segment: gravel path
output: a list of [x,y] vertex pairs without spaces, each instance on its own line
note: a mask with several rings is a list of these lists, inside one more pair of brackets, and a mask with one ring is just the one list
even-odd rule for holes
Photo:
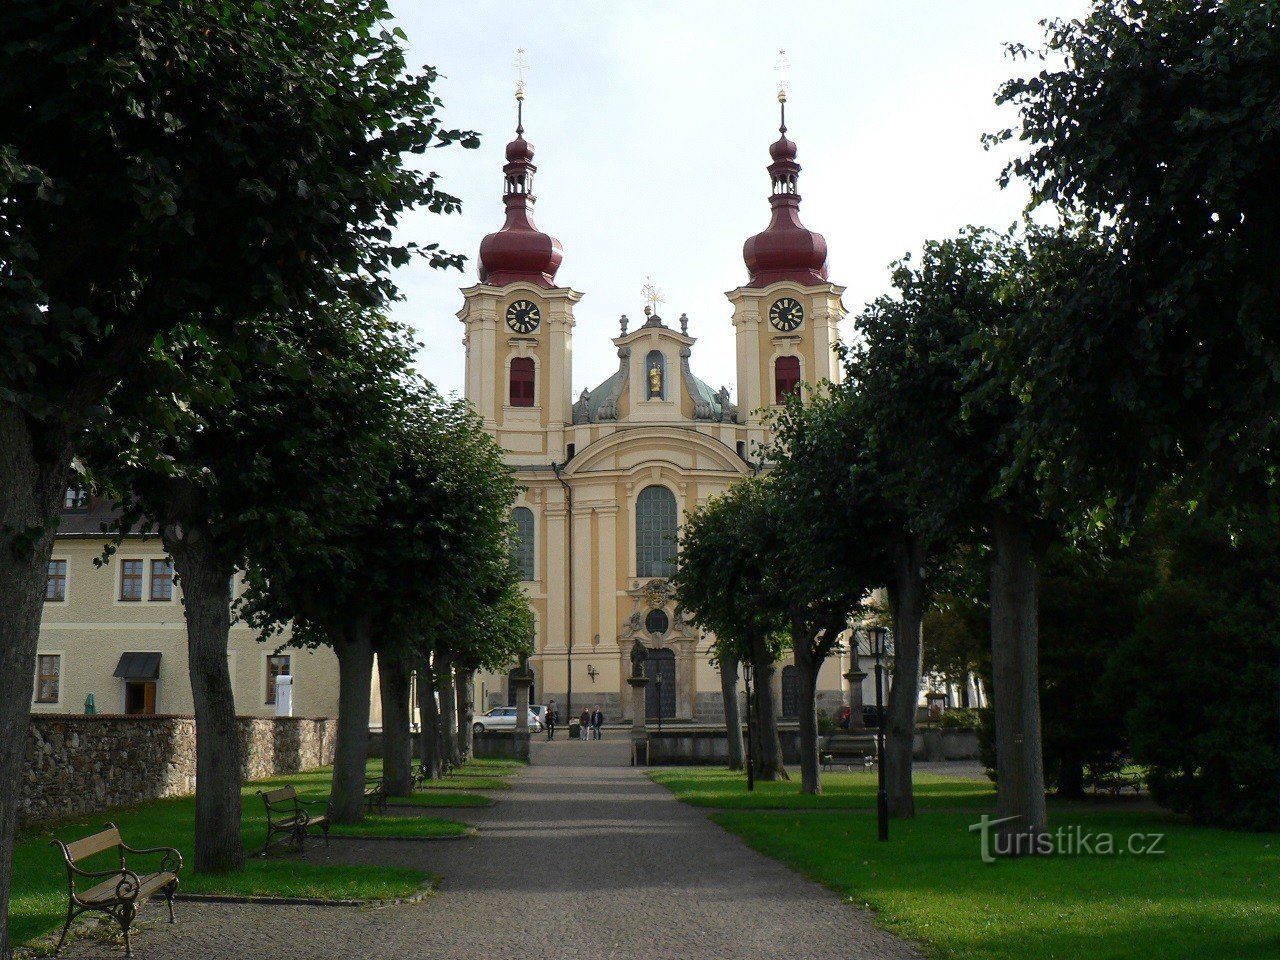
[[[137,960],[368,958],[466,960],[657,958],[676,960],[764,960],[784,956],[848,960],[919,957],[911,946],[874,927],[866,914],[842,903],[834,894],[753,851],[710,821],[705,812],[682,804],[626,764],[626,741],[619,738],[597,742],[535,741],[534,762],[492,808],[440,811],[479,826],[478,837],[452,842],[335,840],[327,855],[322,847],[308,853],[308,861],[376,861],[421,867],[444,877],[439,893],[423,902],[376,909],[181,903],[177,925],[149,924],[134,940]],[[121,957],[123,945],[81,939],[66,952],[71,957]]]

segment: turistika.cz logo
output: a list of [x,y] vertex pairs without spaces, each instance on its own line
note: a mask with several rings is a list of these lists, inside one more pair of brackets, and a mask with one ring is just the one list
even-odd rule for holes
[[1031,855],[1078,856],[1164,856],[1166,835],[1162,833],[1142,833],[1118,834],[1107,831],[1091,831],[1079,825],[1062,825],[1053,830],[998,831],[999,826],[1022,819],[1020,815],[998,818],[983,814],[979,822],[969,826],[969,831],[980,833],[980,855],[983,862],[992,863],[1003,857]]

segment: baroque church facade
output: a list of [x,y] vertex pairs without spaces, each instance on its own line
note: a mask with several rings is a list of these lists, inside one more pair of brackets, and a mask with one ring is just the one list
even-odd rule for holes
[[[669,720],[723,721],[720,677],[712,663],[711,638],[683,617],[669,586],[682,516],[766,465],[752,461],[769,437],[764,413],[804,385],[840,377],[834,349],[844,289],[828,280],[826,241],[800,223],[796,145],[786,137],[785,121],[779,139],[770,146],[771,222],[743,245],[747,282],[728,293],[736,339],[738,402],[696,377],[694,339],[683,316],[672,325],[647,306],[644,320],[632,326],[624,315],[613,342],[619,360],[616,372],[596,387],[571,395],[575,311],[583,294],[560,282],[561,245],[534,224],[534,149],[519,123],[503,167],[505,223],[481,242],[477,284],[462,290],[466,356],[465,393],[524,489],[513,515],[524,588],[535,614],[533,703],[555,702],[564,720],[600,703],[610,722],[630,719],[629,652],[637,637],[649,649],[648,715]],[[819,678],[819,708],[831,709],[846,701],[845,656],[830,657]],[[506,674],[478,677],[480,709],[514,702]],[[782,717],[796,714],[797,679],[789,658],[774,674]]]

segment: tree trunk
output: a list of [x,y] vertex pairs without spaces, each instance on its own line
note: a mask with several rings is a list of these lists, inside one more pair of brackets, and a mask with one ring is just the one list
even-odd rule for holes
[[409,796],[413,793],[412,776],[413,747],[411,731],[410,670],[406,659],[401,655],[390,655],[380,651],[377,656],[383,717],[382,731],[383,739],[383,784],[389,795],[400,797]]
[[196,729],[196,793],[194,870],[198,873],[227,873],[244,868],[245,854],[241,831],[243,770],[241,745],[228,660],[231,598],[229,584],[235,566],[221,557],[215,541],[205,524],[180,525],[168,522],[162,528],[162,539],[180,581],[188,645],[188,662]]
[[895,581],[889,592],[894,625],[895,656],[887,711],[885,737],[885,782],[890,817],[911,819],[915,814],[912,777],[913,743],[922,669],[922,622],[925,599],[923,568],[925,557],[919,538],[909,535],[895,552]]
[[436,686],[431,665],[424,658],[419,667],[419,753],[422,775],[425,779],[438,780],[441,776],[441,765],[439,727],[439,712],[435,697]]
[[992,699],[997,757],[997,816],[1018,818],[1000,827],[997,851],[1004,853],[1029,853],[1035,850],[1034,838],[1047,829],[1038,679],[1038,574],[1025,521],[1012,513],[997,512],[991,520],[990,599],[992,646]]
[[1057,774],[1057,782],[1055,796],[1061,799],[1081,800],[1086,798],[1084,768],[1084,762],[1077,751],[1072,750],[1066,752],[1059,760]]
[[744,747],[741,716],[738,704],[737,689],[739,662],[737,654],[721,653],[719,657],[719,665],[728,749],[728,768],[735,771],[744,769]]
[[458,721],[458,742],[460,759],[465,762],[471,759],[473,754],[474,692],[474,671],[466,670],[457,672],[456,683],[457,715]]
[[815,656],[803,622],[793,623],[793,636],[798,638],[794,650],[799,686],[799,724],[801,783],[801,793],[821,795],[820,763],[816,709],[816,691],[818,676],[824,657]]
[[442,760],[446,760],[455,767],[460,761],[457,732],[456,713],[456,691],[454,687],[454,672],[451,658],[443,657],[436,671],[440,716],[441,750]]
[[[21,791],[14,787],[21,783],[29,734],[29,718],[48,565],[53,549],[54,527],[44,527],[46,519],[56,516],[69,469],[71,449],[48,452],[40,459],[34,454],[34,443],[24,416],[9,404],[0,405],[0,784],[5,785],[0,791],[0,957],[8,956],[8,917],[17,808]],[[17,539],[30,532],[30,540]]]
[[362,820],[364,809],[364,780],[366,773],[373,659],[372,626],[370,617],[364,616],[337,632],[332,640],[339,667],[339,714],[329,815],[333,823],[357,823]]
[[783,764],[775,699],[771,683],[775,668],[774,659],[765,641],[761,639],[752,643],[756,727],[759,732],[755,752],[756,767],[755,776],[759,779],[769,781],[790,779]]

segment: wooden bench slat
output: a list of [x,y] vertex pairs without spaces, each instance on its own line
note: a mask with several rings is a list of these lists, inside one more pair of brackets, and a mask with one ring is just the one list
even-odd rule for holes
[[[121,877],[117,876],[103,881],[88,890],[77,894],[77,899],[86,904],[104,904],[116,901],[118,887]],[[138,893],[135,899],[140,902],[148,898],[158,890],[176,878],[176,874],[167,871],[140,875]]]
[[275,804],[283,801],[297,799],[297,794],[295,789],[291,784],[287,786],[263,793],[264,800],[270,804]]
[[111,828],[67,844],[67,854],[74,863],[111,848],[118,847],[121,841],[118,829]]

